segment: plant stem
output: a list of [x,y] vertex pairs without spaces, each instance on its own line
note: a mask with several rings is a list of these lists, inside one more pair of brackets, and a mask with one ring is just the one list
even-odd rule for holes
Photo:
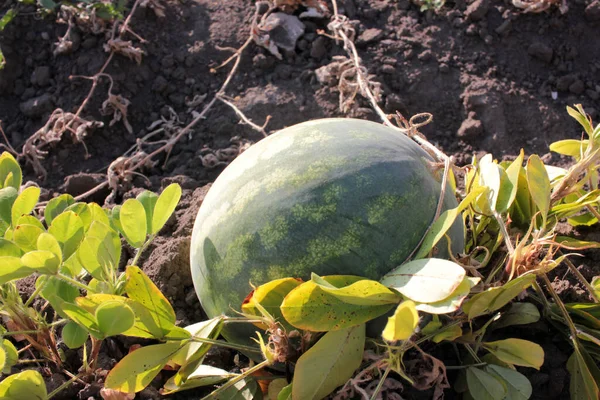
[[137,250],[133,260],[132,261],[131,265],[136,266],[139,261],[140,258],[142,253],[154,239],[156,235],[151,235],[145,243],[139,248]]
[[454,370],[465,369],[471,367],[480,367],[488,365],[489,364],[485,362],[481,362],[481,363],[470,364],[466,365],[452,366],[445,366],[446,370]]
[[541,275],[547,288],[561,312],[572,336],[572,339],[575,343],[577,340],[577,330],[564,304],[551,285],[552,284],[545,273]]
[[215,396],[236,384],[236,383],[265,367],[269,366],[269,362],[266,360],[250,368],[243,373],[231,379],[223,385],[212,392],[208,395],[201,399],[204,400],[215,399]]
[[476,363],[482,363],[482,362],[477,355],[475,351],[471,346],[470,344],[464,344],[464,345],[467,350],[471,355],[474,359]]
[[70,277],[59,272],[56,276],[61,279],[79,288],[87,291],[91,291],[90,287]]
[[191,340],[197,342],[210,344],[228,348],[241,351],[247,351],[251,352],[260,353],[260,351],[258,348],[230,343],[223,341],[205,338],[197,337],[192,337]]
[[71,379],[65,382],[50,393],[48,395],[45,400],[49,400],[54,396],[64,389],[69,386],[77,380],[79,379],[79,375],[73,375]]
[[48,279],[44,279],[43,281],[35,290],[27,300],[24,305],[26,307],[28,307],[39,294],[45,287],[47,282],[48,282]]
[[[599,303],[600,301],[594,289],[572,262],[567,256],[563,260],[567,265],[570,271],[574,274],[577,279],[586,289],[589,293],[593,299],[595,303]],[[563,255],[561,251],[557,252],[561,255]]]
[[500,231],[504,238],[505,243],[507,247],[510,256],[514,253],[515,249],[510,239],[510,237],[505,225],[505,223],[501,215],[497,212],[495,210],[493,214],[499,226]]
[[378,395],[380,392],[391,370],[391,366],[389,365],[388,365],[382,376],[379,381],[378,384],[373,393],[370,400],[376,400]]
[[91,336],[90,335],[92,346],[92,348],[90,356],[90,368],[93,372],[96,368],[97,361],[100,351],[103,339],[97,339]]

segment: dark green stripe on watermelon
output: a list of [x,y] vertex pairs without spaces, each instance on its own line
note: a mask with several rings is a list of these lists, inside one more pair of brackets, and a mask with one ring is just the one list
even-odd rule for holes
[[[308,279],[312,271],[322,276],[337,274],[356,275],[378,279],[405,260],[416,247],[433,219],[439,195],[441,171],[434,172],[428,155],[413,141],[390,128],[372,122],[348,119],[326,119],[304,123],[282,130],[251,147],[226,168],[216,181],[203,202],[196,220],[192,237],[191,266],[195,287],[204,309],[209,317],[240,310],[242,302],[251,289],[250,283],[256,286],[281,277],[297,277]],[[235,324],[222,332],[227,339],[246,343],[256,329]],[[450,231],[455,251],[462,251],[464,228],[459,220]],[[445,208],[457,207],[457,202],[449,189],[445,197]],[[448,252],[441,250],[437,257],[442,257]]]

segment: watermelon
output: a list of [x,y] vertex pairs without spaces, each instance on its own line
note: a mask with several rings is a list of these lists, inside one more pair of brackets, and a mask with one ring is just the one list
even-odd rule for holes
[[[303,123],[284,129],[260,141],[242,154],[225,169],[211,187],[198,212],[191,240],[191,270],[196,292],[207,315],[211,318],[221,314],[234,315],[254,286],[283,277],[309,279],[312,271],[321,276],[338,274],[363,276],[372,279],[378,279],[395,267],[406,261],[418,244],[433,220],[439,197],[443,171],[433,165],[431,157],[409,138],[393,129],[373,122],[351,119],[322,119]],[[232,324],[225,327],[222,335],[232,342],[246,343],[256,329],[248,324]],[[449,232],[454,253],[464,249],[464,225],[458,220]],[[457,200],[449,187],[444,198],[444,209],[457,207]],[[437,258],[448,254],[445,246],[440,246]]]

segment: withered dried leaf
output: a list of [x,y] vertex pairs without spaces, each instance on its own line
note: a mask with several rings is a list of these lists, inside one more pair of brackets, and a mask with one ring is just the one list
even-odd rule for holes
[[131,133],[133,132],[132,128],[127,119],[127,109],[130,103],[129,100],[120,95],[115,95],[110,92],[107,99],[103,102],[101,111],[103,115],[108,115],[112,114],[113,118],[109,124],[109,126],[113,126],[117,122],[122,120],[128,132]]
[[136,62],[138,65],[141,64],[142,59],[142,55],[145,54],[143,50],[139,48],[133,46],[131,41],[125,41],[119,38],[108,40],[104,45],[104,50],[107,52],[115,51],[114,52],[122,55]]
[[165,17],[165,7],[161,4],[160,4],[159,0],[142,0],[139,5],[144,8],[148,8],[152,9],[156,16],[160,18]]
[[103,388],[100,390],[100,394],[103,400],[132,400],[136,397],[134,393],[126,393],[115,390],[113,389]]
[[432,399],[435,400],[443,400],[444,396],[444,389],[450,388],[446,373],[446,368],[443,362],[436,358],[424,352],[420,348],[416,347],[421,357],[405,362],[406,370],[413,381],[413,387],[419,390],[427,390],[433,387],[434,391]]

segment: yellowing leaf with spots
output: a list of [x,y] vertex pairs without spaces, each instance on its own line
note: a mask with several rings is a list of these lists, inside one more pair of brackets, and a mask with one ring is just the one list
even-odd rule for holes
[[363,279],[344,287],[339,288],[325,281],[323,285],[323,278],[313,273],[311,280],[319,285],[322,290],[334,296],[340,300],[346,303],[365,306],[369,306],[391,304],[396,304],[401,300],[401,296],[394,292],[377,281]]
[[145,275],[141,269],[136,266],[128,266],[126,272],[127,282],[125,288],[127,295],[132,299],[142,304],[149,312],[157,327],[157,331],[152,332],[153,336],[157,338],[161,338],[173,329],[176,319],[175,313],[170,303],[152,281]]
[[320,400],[328,395],[351,378],[362,362],[365,340],[365,324],[351,328],[327,333],[311,348],[300,357],[296,365],[292,385],[292,399],[307,399]]
[[[242,305],[242,312],[252,315],[261,316],[261,313],[256,305],[258,303],[272,316],[278,321],[285,325],[286,322],[281,311],[280,307],[286,295],[292,290],[301,284],[301,280],[293,278],[283,278],[271,281],[258,287],[249,294]],[[267,329],[268,327],[261,323],[253,323],[261,329]]]
[[411,337],[415,329],[418,324],[419,318],[414,302],[410,300],[406,300],[397,307],[393,316],[388,318],[388,321],[383,331],[382,336],[386,341],[390,341],[405,340]]
[[[347,328],[361,324],[384,314],[392,308],[394,304],[370,305],[363,305],[347,303],[324,289],[323,286],[312,281],[308,281],[293,289],[285,298],[281,306],[281,311],[285,319],[292,325],[297,328],[316,332],[336,330]],[[355,279],[348,279],[348,283],[354,283]],[[333,281],[327,281],[334,286]]]
[[133,393],[141,391],[150,383],[169,361],[185,344],[185,342],[170,342],[162,344],[152,345],[140,348],[130,353],[115,365],[106,378],[105,387],[127,393]]

